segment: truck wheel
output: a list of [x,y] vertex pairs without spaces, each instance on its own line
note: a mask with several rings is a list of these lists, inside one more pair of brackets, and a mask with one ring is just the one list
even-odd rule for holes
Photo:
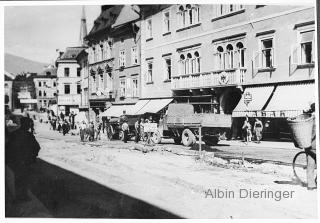
[[152,134],[152,139],[155,144],[159,144],[161,141],[161,135],[159,131],[157,131]]
[[175,137],[173,138],[176,145],[177,144],[181,144],[181,139],[182,141],[181,137]]
[[124,133],[125,132],[121,131],[119,133],[119,138],[122,142],[124,138]]
[[194,135],[190,129],[185,129],[182,134],[182,142],[184,146],[192,146],[196,141],[195,135]]

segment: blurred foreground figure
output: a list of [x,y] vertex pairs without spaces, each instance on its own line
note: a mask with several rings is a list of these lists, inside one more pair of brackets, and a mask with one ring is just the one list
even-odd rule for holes
[[14,180],[16,200],[28,200],[29,198],[27,194],[29,183],[30,182],[31,168],[32,164],[36,162],[36,158],[40,150],[40,147],[34,136],[30,131],[32,124],[30,118],[22,117],[20,121],[20,128],[12,133],[9,137],[8,143],[5,149],[5,161],[7,166],[13,171],[14,175]]

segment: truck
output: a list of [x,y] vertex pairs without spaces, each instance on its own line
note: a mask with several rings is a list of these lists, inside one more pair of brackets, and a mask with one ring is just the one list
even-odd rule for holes
[[160,143],[162,138],[172,138],[176,144],[182,143],[185,147],[193,146],[200,137],[199,128],[201,128],[202,141],[209,145],[216,145],[219,141],[222,136],[228,134],[231,130],[232,118],[230,114],[199,113],[195,113],[194,108],[192,104],[183,103],[179,104],[172,103],[168,105],[167,113],[159,120],[158,129],[152,133],[152,138],[155,143]]

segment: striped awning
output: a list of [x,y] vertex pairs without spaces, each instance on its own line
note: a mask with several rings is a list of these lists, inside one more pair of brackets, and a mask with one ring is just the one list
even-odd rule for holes
[[[261,87],[250,87],[246,88],[238,104],[234,110],[233,109],[232,117],[243,117],[247,116],[252,117],[262,116],[261,112],[263,108],[266,104],[272,93],[274,89],[274,86],[263,86]],[[245,101],[245,97],[248,93],[252,96],[252,100],[246,105]]]

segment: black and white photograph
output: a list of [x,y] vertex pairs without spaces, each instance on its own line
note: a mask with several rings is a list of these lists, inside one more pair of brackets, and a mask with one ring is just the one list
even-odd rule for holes
[[318,220],[319,216],[316,155],[319,151],[319,126],[317,4],[316,0],[294,1],[259,0],[245,1],[218,0],[204,1],[169,2],[153,1],[5,1],[1,3],[1,67],[4,74],[3,137],[2,213],[5,220],[20,220],[34,218],[41,221],[53,218],[59,221],[105,219],[298,219]]

